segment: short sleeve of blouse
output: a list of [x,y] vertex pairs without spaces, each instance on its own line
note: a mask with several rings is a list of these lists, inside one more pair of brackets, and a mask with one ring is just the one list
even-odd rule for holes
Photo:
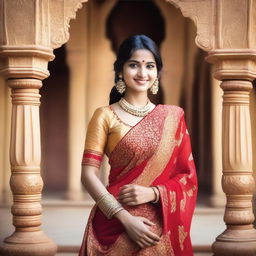
[[101,163],[104,154],[104,150],[107,142],[108,128],[108,124],[107,115],[105,114],[104,107],[103,107],[96,109],[88,125],[87,133],[86,136],[84,152],[83,156],[82,165],[89,165],[97,167],[99,167]]

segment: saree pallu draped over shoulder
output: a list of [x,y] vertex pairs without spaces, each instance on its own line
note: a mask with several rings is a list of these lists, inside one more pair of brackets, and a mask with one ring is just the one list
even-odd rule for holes
[[110,156],[109,161],[111,168],[107,190],[117,198],[120,188],[127,184],[137,184],[143,186],[155,186],[159,189],[160,195],[160,201],[156,204],[148,203],[135,206],[124,206],[133,216],[142,216],[147,218],[156,224],[151,227],[152,231],[159,235],[161,238],[160,242],[156,245],[142,249],[137,246],[127,235],[121,223],[115,218],[108,220],[98,208],[94,206],[89,217],[82,245],[80,249],[79,256],[91,255],[124,256],[132,255],[187,256],[193,255],[192,247],[189,234],[193,212],[195,207],[197,191],[197,183],[196,172],[191,150],[190,140],[184,117],[184,113],[182,109],[176,106],[164,105],[157,105],[154,109],[135,126],[131,128],[116,146]]

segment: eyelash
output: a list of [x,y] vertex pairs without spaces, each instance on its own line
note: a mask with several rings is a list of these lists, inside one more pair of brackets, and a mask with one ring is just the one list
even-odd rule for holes
[[[155,68],[155,65],[150,64],[146,66],[148,69],[152,69]],[[138,64],[132,63],[128,65],[130,66],[128,67],[134,68],[138,66],[136,65]]]

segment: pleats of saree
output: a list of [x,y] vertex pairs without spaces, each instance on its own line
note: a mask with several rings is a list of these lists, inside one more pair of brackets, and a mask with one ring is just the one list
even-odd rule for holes
[[170,256],[175,256],[171,243],[170,239],[169,234],[162,235],[162,223],[160,214],[159,210],[154,209],[155,206],[149,204],[145,204],[128,210],[134,216],[143,216],[151,221],[156,224],[150,228],[152,231],[160,236],[161,236],[161,241],[156,245],[142,249],[138,246],[127,236],[125,232],[120,234],[115,242],[109,246],[100,244],[95,233],[93,229],[93,219],[94,213],[96,209],[93,209],[88,221],[88,225],[85,234],[84,238],[83,245],[80,250],[79,256],[91,255],[89,256],[97,256],[101,255],[108,256],[153,256],[157,255]]

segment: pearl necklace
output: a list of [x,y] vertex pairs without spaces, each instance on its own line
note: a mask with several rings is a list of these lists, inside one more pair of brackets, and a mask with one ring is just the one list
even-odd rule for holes
[[152,107],[152,103],[148,100],[147,104],[143,107],[137,107],[129,103],[123,98],[121,98],[118,103],[123,110],[135,116],[139,117],[143,117],[145,116],[151,111]]

